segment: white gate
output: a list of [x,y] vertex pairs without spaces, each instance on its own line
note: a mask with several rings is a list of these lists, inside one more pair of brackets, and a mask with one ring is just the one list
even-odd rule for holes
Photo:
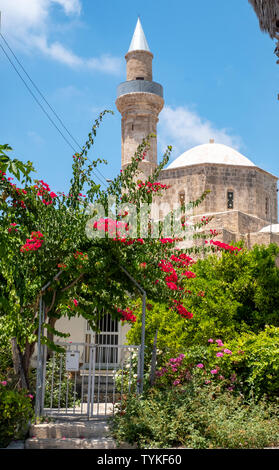
[[136,394],[138,390],[139,368],[139,358],[140,346],[130,346],[113,344],[67,343],[60,342],[55,344],[64,348],[64,352],[53,352],[50,358],[46,361],[46,345],[45,347],[43,365],[42,390],[40,394],[41,406],[40,405],[41,414],[54,416],[73,415],[83,415],[89,417],[102,418],[114,413],[116,407],[121,410],[122,406],[123,396],[132,392]]

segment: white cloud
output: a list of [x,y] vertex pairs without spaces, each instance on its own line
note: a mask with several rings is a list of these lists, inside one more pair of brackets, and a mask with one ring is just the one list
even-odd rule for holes
[[46,143],[45,142],[45,141],[40,135],[33,131],[28,131],[30,132],[27,132],[28,137],[29,137],[33,144],[39,145],[40,146]]
[[79,0],[51,0],[54,2],[52,3],[57,3],[61,5],[64,9],[66,14],[80,14],[81,12],[81,4]]
[[30,53],[36,50],[51,59],[71,67],[82,67],[91,70],[111,74],[119,74],[121,71],[122,63],[120,58],[105,54],[99,57],[87,58],[81,57],[57,40],[50,40],[50,26],[54,21],[54,7],[58,6],[62,8],[66,17],[73,16],[79,16],[82,8],[81,0],[0,0],[0,9],[2,13],[2,26],[3,32],[12,42],[15,47]]
[[172,158],[175,158],[190,148],[200,144],[208,143],[212,137],[216,143],[221,143],[232,147],[238,150],[242,145],[241,138],[238,136],[231,135],[227,129],[219,129],[210,121],[199,116],[196,112],[192,111],[186,106],[180,106],[175,108],[170,106],[165,106],[159,117],[160,119],[158,129],[158,140],[161,151],[165,151],[167,145],[172,145],[173,149],[172,154]]
[[102,57],[87,59],[86,64],[90,69],[113,74],[117,73],[117,74],[121,72],[123,60],[119,57],[114,57],[110,55],[106,54],[105,54],[101,56]]

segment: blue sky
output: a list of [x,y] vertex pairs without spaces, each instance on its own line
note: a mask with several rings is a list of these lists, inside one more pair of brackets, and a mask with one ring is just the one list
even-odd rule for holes
[[[208,142],[209,138],[233,146],[259,166],[279,177],[278,140],[278,115],[279,69],[273,52],[275,45],[269,37],[260,31],[257,17],[247,0],[201,0],[197,2],[186,0],[140,0],[106,0],[99,2],[92,0],[0,0],[2,15],[2,32],[23,65],[78,142],[83,144],[94,121],[100,111],[110,109],[115,112],[114,116],[107,116],[98,132],[95,146],[91,153],[91,158],[105,158],[109,163],[99,169],[106,178],[112,178],[119,172],[121,161],[121,118],[115,106],[117,84],[125,80],[125,58],[139,14],[149,46],[154,55],[153,66],[153,79],[164,86],[165,107],[161,114],[158,129],[158,156],[162,155],[165,145],[173,145],[173,158],[195,145]],[[39,177],[48,182],[54,191],[67,191],[70,177],[73,153],[34,101],[0,49],[1,84],[0,91],[1,107],[0,130],[0,143],[10,143],[14,150],[14,157],[33,161]]]

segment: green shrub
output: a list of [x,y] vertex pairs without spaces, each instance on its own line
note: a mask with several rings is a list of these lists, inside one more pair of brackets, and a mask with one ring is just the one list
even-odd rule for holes
[[[163,304],[154,302],[147,302],[146,320],[146,344],[149,351],[151,349],[156,330],[158,329],[158,348],[163,351],[168,350],[174,355],[184,352],[186,348],[200,344],[206,344],[207,339],[212,337],[221,338],[225,341],[230,341],[245,333],[258,333],[264,329],[266,325],[279,326],[279,269],[275,264],[275,259],[279,252],[279,246],[272,244],[267,247],[263,246],[254,246],[252,250],[248,251],[244,249],[235,256],[230,253],[223,253],[219,256],[213,255],[204,259],[200,259],[191,267],[191,271],[196,272],[196,278],[185,280],[185,293],[184,304],[193,315],[192,320],[186,320]],[[128,334],[129,344],[140,344],[141,330],[141,304],[139,303],[135,309],[137,320]]]
[[0,447],[6,447],[12,439],[23,439],[27,433],[30,421],[34,415],[32,403],[33,397],[24,390],[20,391],[12,390],[8,389],[5,381],[2,381],[0,385]]
[[229,392],[222,392],[215,386],[202,387],[193,380],[184,388],[165,390],[151,389],[143,396],[130,396],[112,420],[112,433],[119,443],[125,441],[132,444],[136,443],[141,448],[157,448],[176,447],[199,448],[261,448],[275,445],[279,443],[279,435],[278,404],[268,404],[262,400],[257,403],[253,401],[245,402],[241,396],[235,396]]
[[163,354],[159,361],[160,366],[157,371],[156,386],[160,387],[181,386],[194,376],[202,384],[213,383],[225,389],[243,394],[246,398],[253,397],[257,400],[265,395],[271,400],[279,395],[279,327],[268,327],[258,334],[250,333],[244,333],[232,341],[225,343],[219,338],[209,338],[205,346],[193,346],[185,350],[185,353],[173,358],[168,354]]
[[255,396],[257,398],[267,395],[270,399],[279,395],[279,327],[267,326],[266,329],[258,334],[244,334],[231,342],[229,347],[232,352],[231,356],[225,358],[224,370],[226,368],[228,373],[234,372],[238,380],[242,382],[242,387],[243,393]]

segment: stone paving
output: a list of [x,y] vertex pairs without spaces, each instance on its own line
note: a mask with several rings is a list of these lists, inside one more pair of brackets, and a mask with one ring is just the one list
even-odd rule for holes
[[121,449],[135,448],[126,443],[118,446],[116,442],[109,434],[108,417],[113,414],[113,405],[104,403],[93,409],[95,414],[99,413],[98,417],[89,418],[84,414],[79,416],[77,411],[81,411],[81,408],[75,408],[75,414],[69,414],[69,410],[60,410],[59,414],[49,416],[50,422],[32,425],[29,432],[29,437],[25,442],[24,449],[110,449],[123,448]]

